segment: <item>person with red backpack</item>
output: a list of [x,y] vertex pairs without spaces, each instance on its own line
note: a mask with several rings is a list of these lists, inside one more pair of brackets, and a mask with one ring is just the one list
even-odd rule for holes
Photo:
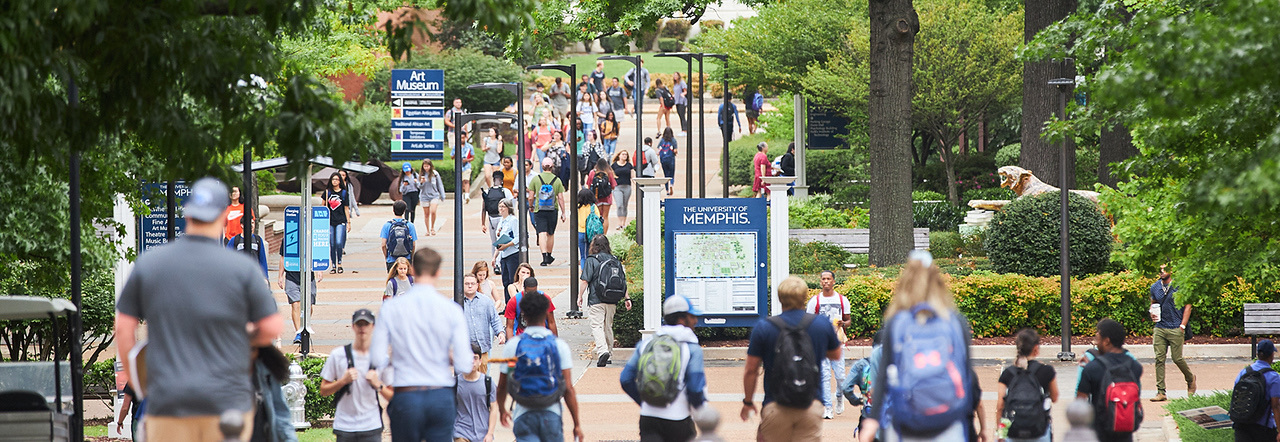
[[1094,428],[1100,441],[1110,441],[1125,442],[1133,440],[1133,432],[1138,429],[1143,419],[1142,404],[1140,400],[1142,365],[1125,353],[1124,343],[1127,332],[1123,325],[1111,318],[1103,318],[1096,326],[1095,342],[1101,354],[1087,364],[1081,372],[1076,398],[1090,399],[1095,409]]
[[[851,309],[848,300],[834,290],[835,280],[834,272],[825,270],[820,273],[820,281],[821,293],[809,299],[805,311],[822,316],[827,323],[832,324],[842,349],[845,335],[844,328],[850,324]],[[844,410],[844,403],[841,396],[832,392],[832,381],[833,375],[837,386],[844,384],[845,372],[844,357],[833,359],[823,360],[821,364],[822,376],[822,400],[824,407],[823,419],[833,419],[833,414],[842,414]]]

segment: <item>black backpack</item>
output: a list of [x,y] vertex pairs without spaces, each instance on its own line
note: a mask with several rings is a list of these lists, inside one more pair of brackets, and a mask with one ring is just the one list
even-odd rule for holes
[[1233,388],[1229,408],[1229,415],[1233,422],[1254,422],[1261,418],[1269,407],[1270,401],[1267,392],[1265,373],[1273,371],[1270,367],[1259,370],[1255,370],[1249,365]]
[[1034,366],[1029,363],[1027,368],[1010,367],[1013,377],[1008,384],[1005,400],[1004,417],[1011,421],[1008,430],[1008,438],[1032,439],[1042,437],[1048,428],[1049,419],[1048,412],[1045,408],[1045,402],[1048,397],[1032,370]]
[[505,196],[504,189],[498,186],[488,188],[482,195],[486,214],[491,217],[495,217],[499,216],[499,204]]
[[609,180],[609,178],[606,173],[595,172],[589,186],[595,197],[598,202],[609,197],[613,189],[613,187]]
[[663,106],[667,108],[672,108],[675,104],[675,100],[671,93],[664,88],[666,87],[657,89],[657,94],[661,97]]
[[625,271],[619,260],[610,255],[602,254],[591,255],[599,264],[593,284],[600,301],[609,304],[616,304],[625,298],[627,294],[627,284]]
[[818,316],[806,313],[797,326],[791,326],[778,316],[768,318],[769,322],[779,329],[779,333],[774,345],[773,363],[766,372],[773,398],[777,404],[791,408],[808,409],[812,403],[821,384],[821,377],[815,351],[807,329]]
[[414,251],[412,237],[410,234],[407,222],[403,219],[398,219],[389,221],[387,243],[389,256],[394,257],[410,257]]

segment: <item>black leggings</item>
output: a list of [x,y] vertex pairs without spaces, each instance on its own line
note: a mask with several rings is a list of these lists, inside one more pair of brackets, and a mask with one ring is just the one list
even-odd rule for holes
[[414,222],[416,218],[416,209],[419,204],[419,192],[410,192],[402,195],[402,200],[407,204],[406,212],[404,215],[405,219],[410,223]]

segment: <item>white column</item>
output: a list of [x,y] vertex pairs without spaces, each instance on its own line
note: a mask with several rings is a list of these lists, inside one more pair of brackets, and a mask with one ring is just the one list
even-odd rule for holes
[[643,249],[644,317],[642,335],[652,335],[661,325],[661,307],[663,300],[662,244],[661,217],[661,193],[667,178],[633,178],[633,182],[640,187],[643,207],[643,223],[646,227],[643,231],[644,245]]
[[793,177],[764,177],[763,181],[770,191],[770,224],[769,235],[770,249],[771,315],[781,314],[782,310],[778,295],[778,286],[789,274],[789,211],[787,194],[788,184],[793,181]]
[[807,186],[805,140],[807,126],[806,124],[806,109],[804,97],[800,94],[794,94],[794,142],[796,147],[795,158],[795,168],[796,178],[794,188],[794,196],[799,199],[807,199]]

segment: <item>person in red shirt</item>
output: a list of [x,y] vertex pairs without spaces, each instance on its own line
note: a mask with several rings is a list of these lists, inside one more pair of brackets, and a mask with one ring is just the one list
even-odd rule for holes
[[763,197],[769,190],[763,185],[762,178],[770,176],[771,164],[767,152],[768,147],[766,142],[760,142],[757,146],[758,152],[754,157],[752,162],[753,174],[753,181],[752,190],[756,193],[755,197]]
[[548,307],[546,315],[546,322],[545,326],[554,334],[558,336],[558,328],[554,316],[555,307],[550,296],[537,289],[538,285],[538,280],[534,277],[530,276],[524,280],[524,291],[508,300],[504,316],[506,320],[506,338],[509,342],[513,336],[517,336],[523,333],[526,325],[517,321],[518,317],[519,302],[526,295],[541,295],[548,297]]

